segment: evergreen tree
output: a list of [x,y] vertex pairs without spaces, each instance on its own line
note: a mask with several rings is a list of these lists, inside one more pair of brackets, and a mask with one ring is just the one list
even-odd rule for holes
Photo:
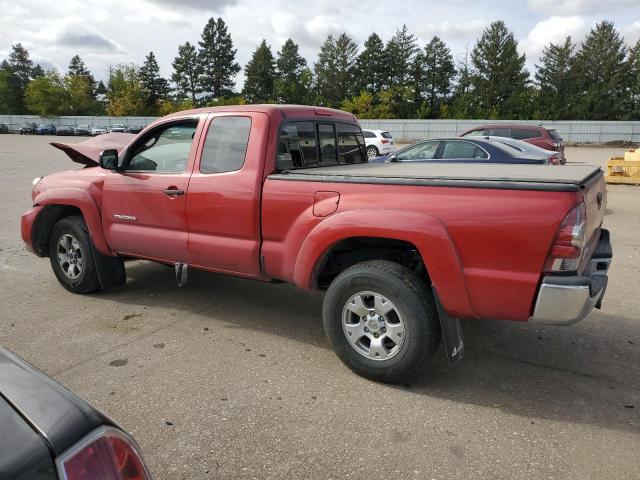
[[168,81],[159,74],[160,69],[153,51],[150,51],[139,71],[139,80],[146,97],[146,102],[149,114],[153,115],[157,114],[160,102],[166,99],[169,93],[169,86]]
[[10,53],[8,63],[11,67],[14,73],[18,78],[21,91],[23,92],[27,85],[33,78],[33,70],[34,66],[32,61],[29,57],[28,51],[19,43],[12,46],[12,52]]
[[576,83],[576,110],[574,114],[576,118],[600,120],[613,120],[620,119],[624,111],[626,75],[625,64],[626,48],[620,35],[611,22],[603,21],[595,26],[587,35],[576,55],[573,72],[573,78]]
[[563,44],[551,44],[543,49],[540,65],[536,65],[537,71],[535,76],[539,89],[538,113],[541,118],[550,119],[563,119],[570,118],[571,106],[571,89],[573,83],[571,73],[574,45],[568,36]]
[[387,65],[384,44],[379,36],[375,33],[372,33],[365,42],[363,51],[357,57],[355,68],[355,77],[356,89],[359,91],[366,91],[374,95],[374,99],[388,82]]
[[357,45],[346,33],[342,33],[335,41],[331,34],[322,45],[315,68],[316,85],[319,104],[337,108],[343,100],[347,98],[353,90],[354,84],[354,67],[357,51]]
[[640,120],[640,40],[628,51],[627,72],[629,86],[628,103],[628,110],[630,119],[635,120]]
[[242,94],[249,103],[267,103],[274,100],[274,86],[276,73],[275,66],[275,60],[269,46],[264,38],[260,44],[254,52],[250,60],[245,67],[245,75],[246,77]]
[[389,87],[404,87],[411,86],[412,82],[412,68],[414,57],[418,50],[414,34],[409,34],[407,26],[403,25],[401,29],[397,30],[393,37],[390,39],[385,48],[385,55],[387,83]]
[[472,80],[474,92],[474,98],[477,102],[478,113],[486,118],[525,118],[529,114],[525,110],[528,101],[527,96],[527,87],[529,74],[525,68],[526,56],[518,54],[517,47],[518,43],[503,21],[495,21],[483,33],[471,53],[471,58],[474,69]]
[[45,72],[41,65],[37,64],[33,67],[31,74],[32,79],[35,79],[41,77],[45,75]]
[[176,85],[176,94],[179,99],[189,98],[194,106],[197,104],[197,94],[200,92],[198,84],[198,79],[201,72],[195,47],[190,42],[178,46],[178,54],[175,58],[172,64],[174,71],[171,78]]
[[93,77],[83,61],[79,55],[74,55],[71,59],[69,63],[68,70],[68,75],[82,76],[90,78],[93,80]]
[[5,114],[19,114],[23,113],[23,106],[22,97],[20,93],[20,82],[18,77],[16,76],[8,62],[4,61],[0,65],[0,113]]
[[200,49],[198,55],[200,70],[199,84],[207,100],[215,99],[219,97],[232,94],[235,83],[234,78],[241,69],[240,65],[234,61],[237,50],[233,48],[233,43],[225,22],[221,19],[210,18],[202,34],[202,38],[199,43]]
[[455,69],[453,59],[450,50],[442,40],[435,35],[430,42],[426,45],[423,52],[416,56],[416,83],[415,87],[417,100],[424,101],[425,117],[434,118],[438,116],[441,103],[449,95],[451,87],[452,80],[455,74]]
[[303,104],[310,103],[310,92],[312,76],[306,61],[299,53],[298,45],[289,38],[284,43],[276,61],[277,76],[275,82],[275,97],[278,103]]

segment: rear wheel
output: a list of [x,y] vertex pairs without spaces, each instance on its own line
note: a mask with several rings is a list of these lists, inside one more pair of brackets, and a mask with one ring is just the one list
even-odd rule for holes
[[367,157],[370,158],[374,158],[379,156],[379,152],[376,146],[370,145],[372,146],[368,146],[366,151],[367,153]]
[[88,293],[99,289],[100,285],[92,252],[91,240],[85,222],[81,216],[64,217],[56,223],[52,229],[49,239],[49,255],[52,268],[56,277],[63,287],[74,293]]
[[325,330],[336,353],[347,366],[360,375],[379,381],[394,383],[406,382],[420,373],[439,345],[441,333],[440,326],[432,294],[414,272],[399,264],[384,260],[363,262],[348,268],[333,281],[326,293],[323,308],[323,318]]

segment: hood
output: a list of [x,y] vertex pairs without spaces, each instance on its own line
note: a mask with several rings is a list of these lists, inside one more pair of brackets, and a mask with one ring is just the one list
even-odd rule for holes
[[65,152],[72,161],[88,166],[97,166],[101,152],[107,149],[115,149],[120,153],[136,136],[135,134],[119,133],[109,133],[83,141],[79,143],[71,144],[55,142],[51,142],[51,145]]

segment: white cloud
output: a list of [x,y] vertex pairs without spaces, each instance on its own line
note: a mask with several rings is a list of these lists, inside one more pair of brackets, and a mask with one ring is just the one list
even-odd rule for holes
[[420,32],[422,35],[430,37],[434,35],[437,35],[445,39],[474,38],[480,34],[488,25],[490,22],[483,19],[472,19],[472,20],[453,22],[448,20],[444,20],[438,23],[429,23],[424,26]]
[[635,46],[636,42],[640,41],[640,21],[636,21],[631,24],[621,28],[621,33],[622,33],[627,44],[630,47]]
[[520,49],[526,53],[530,60],[536,61],[542,52],[543,48],[551,43],[558,44],[563,42],[567,36],[571,36],[574,43],[579,42],[590,27],[589,23],[582,16],[553,16],[545,20],[538,22],[529,32],[526,38],[520,42]]
[[544,0],[528,0],[529,9],[547,14],[552,13],[559,15],[572,15],[577,14],[582,15],[598,13],[609,13],[614,9],[623,9],[629,7],[638,7],[638,0]]

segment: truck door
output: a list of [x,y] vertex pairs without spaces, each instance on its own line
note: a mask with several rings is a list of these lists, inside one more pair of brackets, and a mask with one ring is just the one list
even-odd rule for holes
[[138,140],[122,155],[122,170],[107,173],[103,189],[102,209],[103,215],[102,221],[106,239],[111,248],[117,253],[173,262],[188,262],[187,233],[185,214],[186,194],[197,148],[197,140],[199,136],[198,119],[190,118],[166,122],[151,130]]
[[190,265],[252,277],[260,276],[260,205],[264,164],[269,131],[269,118],[265,113],[243,112],[217,114],[212,116],[205,127],[195,167],[189,185],[186,204]]

